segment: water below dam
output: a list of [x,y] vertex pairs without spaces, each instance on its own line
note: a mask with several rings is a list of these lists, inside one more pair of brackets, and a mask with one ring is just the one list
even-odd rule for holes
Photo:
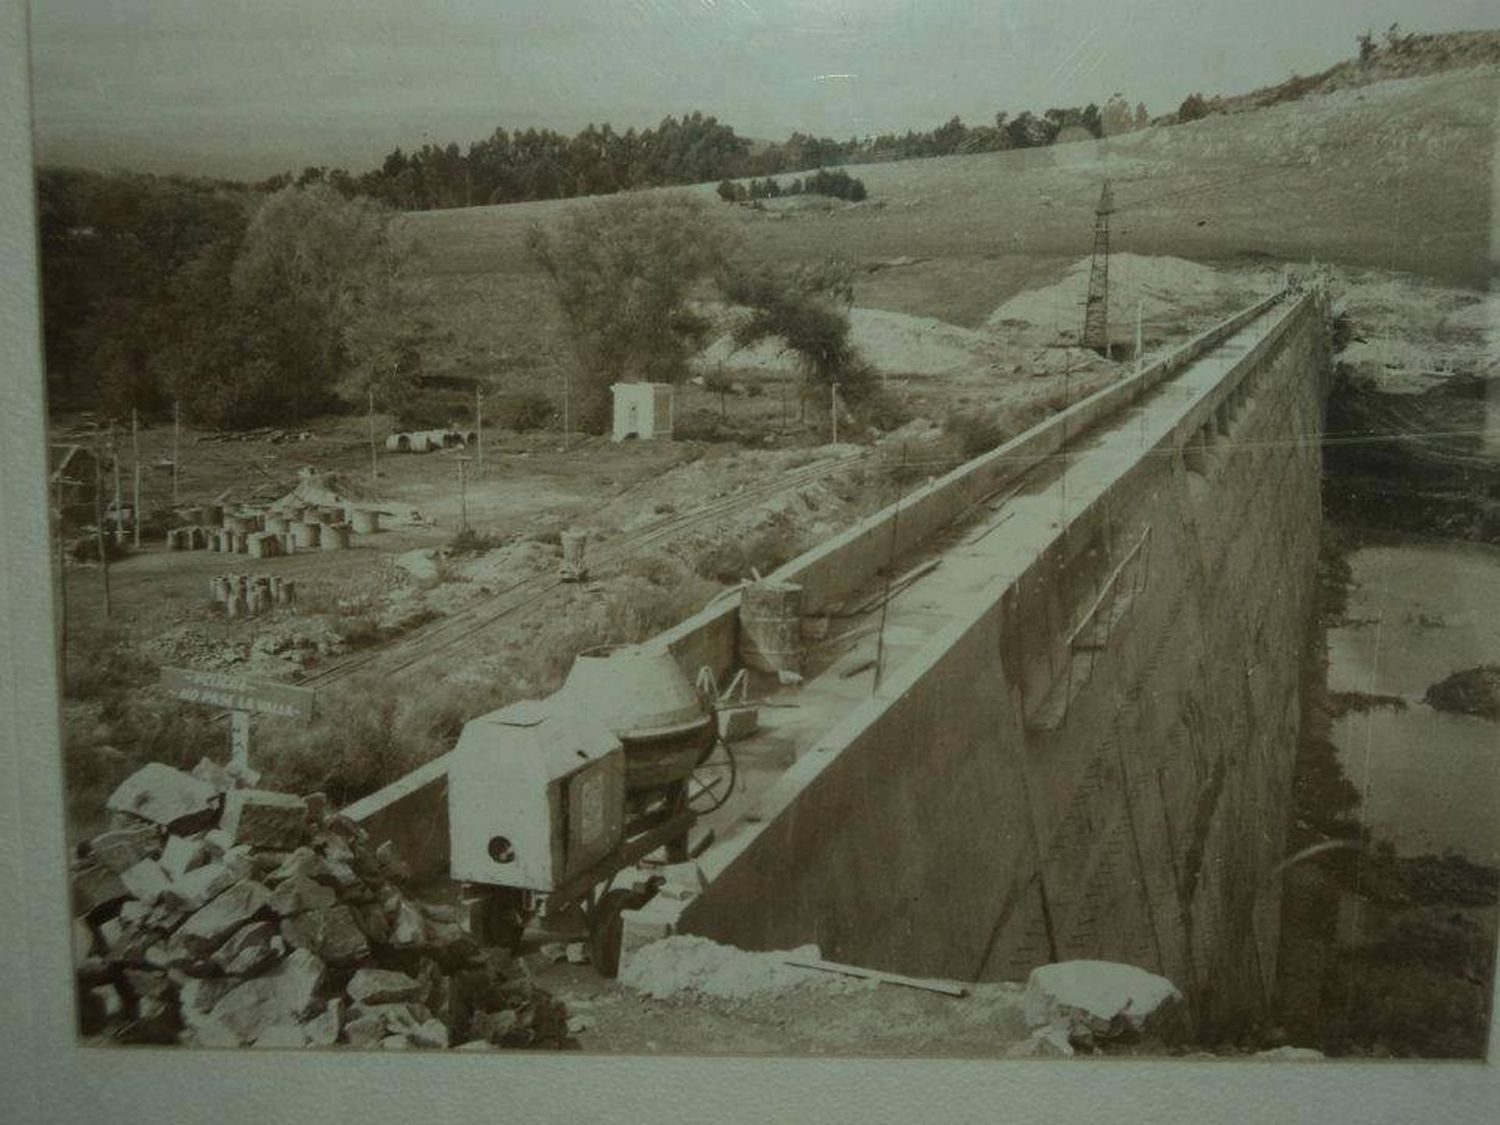
[[1500,664],[1500,549],[1482,544],[1434,541],[1363,547],[1348,555],[1351,577],[1343,623],[1328,632],[1328,690],[1400,698],[1407,706],[1381,705],[1348,711],[1335,721],[1332,735],[1343,771],[1362,797],[1357,815],[1377,840],[1389,841],[1401,855],[1457,853],[1479,863],[1500,866],[1500,722],[1437,710],[1422,701],[1427,689],[1453,673],[1486,664]]

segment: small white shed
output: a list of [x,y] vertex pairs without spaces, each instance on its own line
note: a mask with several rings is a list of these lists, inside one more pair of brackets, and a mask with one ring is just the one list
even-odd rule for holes
[[613,384],[613,441],[619,442],[631,437],[642,439],[661,438],[670,440],[673,432],[673,387],[669,384],[636,382]]

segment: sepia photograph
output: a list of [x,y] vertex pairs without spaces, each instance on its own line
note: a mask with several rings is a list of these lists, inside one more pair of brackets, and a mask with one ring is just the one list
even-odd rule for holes
[[222,3],[32,0],[25,13],[37,369],[6,377],[38,405],[35,521],[46,553],[25,566],[50,629],[24,658],[56,669],[45,730],[12,723],[17,759],[60,772],[60,825],[23,846],[66,872],[54,888],[71,966],[38,986],[68,996],[73,1051],[127,1060],[286,1053],[524,1057],[971,1059],[1011,1074],[1052,1059],[1053,1081],[1112,1062],[1232,1063],[1267,1085],[1342,1063],[1485,1062],[1491,1055],[1500,875],[1500,14],[1483,2],[745,0]]

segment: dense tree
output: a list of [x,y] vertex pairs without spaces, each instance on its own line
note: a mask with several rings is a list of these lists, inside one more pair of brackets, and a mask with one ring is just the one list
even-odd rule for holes
[[721,268],[728,246],[727,234],[696,199],[676,196],[639,196],[574,209],[550,230],[535,226],[528,234],[528,251],[549,277],[575,353],[578,375],[570,397],[574,421],[586,429],[600,429],[608,418],[610,384],[619,381],[679,382],[687,374],[689,358],[703,346],[709,323],[691,308],[688,298],[696,283]]
[[174,310],[174,280],[179,271],[202,254],[227,247],[230,254],[242,235],[252,196],[243,188],[218,182],[129,174],[104,175],[72,170],[45,170],[37,177],[41,274],[48,387],[54,406],[100,409],[121,418],[134,408],[148,411],[161,405],[161,392],[152,372],[151,358],[161,343],[173,339],[180,329]]
[[734,266],[724,269],[720,279],[721,290],[729,301],[747,308],[749,314],[733,328],[735,345],[746,348],[767,337],[779,339],[798,356],[805,379],[822,387],[837,382],[843,395],[854,402],[866,396],[875,385],[869,369],[861,360],[849,339],[848,307],[852,301],[852,269],[847,263],[831,261],[788,270],[766,265],[756,267]]

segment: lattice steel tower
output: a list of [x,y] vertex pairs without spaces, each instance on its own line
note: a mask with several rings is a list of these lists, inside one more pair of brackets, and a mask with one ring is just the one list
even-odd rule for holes
[[1109,217],[1113,210],[1112,194],[1109,182],[1105,181],[1096,213],[1093,253],[1082,335],[1082,346],[1107,355],[1108,351],[1108,273],[1109,251]]

